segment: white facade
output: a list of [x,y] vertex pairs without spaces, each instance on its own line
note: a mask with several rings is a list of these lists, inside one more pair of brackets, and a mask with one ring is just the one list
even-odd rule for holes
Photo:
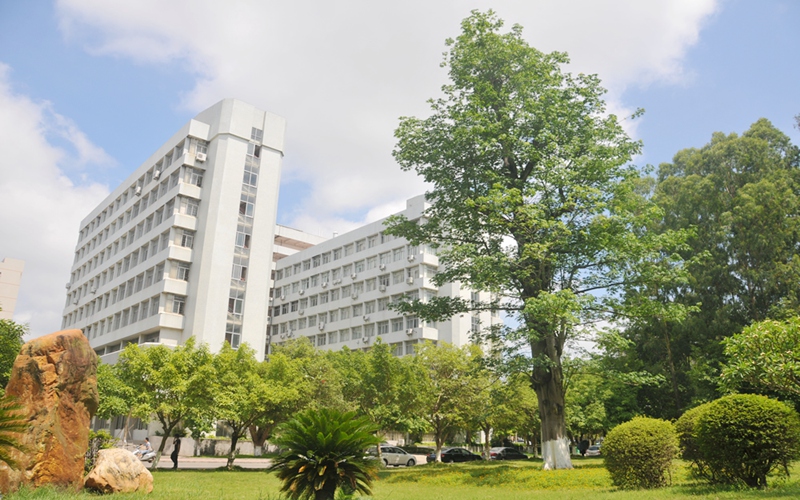
[[11,258],[4,258],[0,263],[0,319],[5,319],[12,320],[15,309],[20,286],[22,273],[24,269],[24,261]]
[[197,115],[141,165],[82,222],[69,284],[62,328],[81,328],[104,362],[115,362],[119,350],[131,342],[179,345],[193,335],[216,351],[226,339],[235,347],[246,341],[263,357],[268,316],[269,275],[271,271],[281,160],[283,156],[285,119],[228,98]]
[[[320,349],[339,349],[344,346],[354,349],[368,348],[378,338],[392,346],[395,355],[413,354],[416,343],[425,340],[451,343],[459,347],[469,342],[470,333],[500,320],[488,312],[458,315],[450,320],[434,324],[424,322],[413,316],[405,316],[388,308],[390,303],[403,297],[425,301],[434,296],[461,297],[470,300],[487,300],[489,296],[452,283],[437,288],[430,279],[439,271],[438,257],[432,249],[425,247],[413,247],[404,239],[383,234],[384,226],[382,219],[278,260],[276,266],[272,303],[270,344],[278,344],[299,336],[306,336]],[[411,220],[419,219],[425,207],[424,195],[408,200],[406,209],[401,213]]]

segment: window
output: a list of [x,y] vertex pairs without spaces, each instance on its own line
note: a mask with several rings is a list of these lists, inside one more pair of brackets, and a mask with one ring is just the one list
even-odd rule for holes
[[352,307],[352,313],[353,317],[358,317],[362,315],[363,313],[363,304],[357,304],[353,306]]
[[390,261],[390,256],[391,256],[389,252],[387,252],[379,254],[379,262],[381,265],[385,265],[389,263]]
[[369,301],[364,303],[364,314],[370,314],[375,312],[375,301]]
[[367,239],[367,244],[368,248],[372,248],[376,246],[377,244],[377,236],[372,236]]
[[404,249],[405,248],[401,247],[393,250],[393,260],[396,262],[402,260],[404,257]]
[[394,318],[391,322],[392,332],[395,332],[402,331],[404,327],[404,321],[402,317],[400,318]]
[[172,296],[171,306],[170,308],[170,312],[177,314],[183,315],[185,306],[185,297],[179,296]]
[[398,284],[403,282],[404,280],[404,272],[402,270],[392,273],[392,280],[393,284]]
[[259,168],[257,165],[253,165],[248,162],[245,166],[243,177],[243,184],[247,186],[257,187],[258,178],[259,172]]
[[248,148],[247,155],[256,158],[260,158],[261,146],[257,144],[252,143],[248,143]]
[[355,243],[355,252],[359,252],[363,251],[366,247],[366,241],[364,240],[360,240]]
[[406,317],[406,328],[418,328],[419,326],[419,320],[417,317],[409,316],[410,317]]
[[251,140],[258,142],[262,142],[263,136],[263,130],[253,127],[251,129]]
[[320,266],[321,262],[321,256],[319,255],[312,257],[312,267],[314,267],[315,268]]
[[330,292],[330,300],[331,302],[339,300],[340,296],[340,289],[335,289]]
[[179,262],[177,270],[177,279],[185,281],[188,281],[190,268],[190,264],[185,262]]
[[480,317],[476,315],[473,315],[471,319],[471,332],[474,333],[479,333],[481,328],[481,324]]
[[179,235],[178,245],[184,247],[188,248],[192,248],[193,244],[194,232],[187,230],[182,230]]
[[360,260],[356,262],[355,261],[353,269],[355,273],[363,272],[365,268],[365,262],[364,260]]
[[338,332],[332,332],[328,334],[328,343],[330,344],[337,343],[339,334]]
[[350,312],[351,312],[349,307],[345,307],[345,308],[340,309],[339,315],[340,319],[344,320],[350,318]]
[[[250,248],[250,243],[251,235],[248,233],[252,230],[243,224],[239,224],[237,228],[236,238],[235,245],[240,248]],[[281,277],[276,278],[281,280]]]
[[367,292],[376,290],[377,285],[377,281],[374,277],[370,279],[366,280],[365,279],[366,289]]
[[199,205],[199,201],[193,198],[181,197],[181,205],[180,209],[181,213],[194,217],[196,217],[198,213]]
[[302,270],[305,271],[310,270],[311,267],[311,263],[310,259],[308,259],[302,262]]
[[[349,341],[350,339],[350,330],[348,329],[343,329],[345,330],[340,330],[339,335],[339,340],[342,342]],[[359,329],[360,331],[360,327],[358,327]]]
[[366,269],[368,270],[373,269],[377,267],[377,258],[378,257],[375,256],[367,258],[366,263]]
[[338,310],[333,310],[329,312],[329,320],[330,322],[334,322],[338,321],[339,317],[338,316]]
[[382,298],[377,301],[378,307],[377,305],[377,310],[379,311],[383,311],[388,310],[389,300],[389,298]]
[[195,168],[188,167],[186,171],[186,183],[197,186],[202,188],[203,176],[203,171]]
[[389,333],[389,322],[387,321],[377,322],[377,334],[380,335],[384,335]]
[[317,336],[317,340],[316,345],[318,346],[322,346],[326,345],[327,335],[325,334],[320,334],[318,335]]
[[[363,331],[362,327],[358,326],[359,327],[353,327],[351,331],[352,331],[352,339],[355,340],[362,338],[363,332]],[[346,339],[342,339],[343,342]]]
[[333,250],[333,260],[337,260],[341,258],[342,256],[342,251],[340,247],[339,249],[337,249]]

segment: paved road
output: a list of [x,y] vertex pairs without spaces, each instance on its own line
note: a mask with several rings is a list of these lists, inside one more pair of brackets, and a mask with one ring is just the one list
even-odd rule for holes
[[[213,458],[207,457],[185,457],[181,456],[179,459],[179,469],[214,469],[224,467],[227,462],[227,458],[223,457],[217,457]],[[234,463],[235,466],[247,469],[265,469],[271,465],[270,459],[248,458],[237,458]],[[162,456],[157,469],[171,469],[173,465],[168,454]],[[152,465],[147,464],[149,468]]]

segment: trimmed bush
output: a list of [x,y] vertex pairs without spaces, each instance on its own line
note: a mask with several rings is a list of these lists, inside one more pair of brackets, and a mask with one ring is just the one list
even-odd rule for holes
[[697,421],[701,414],[706,411],[711,403],[706,403],[686,411],[677,421],[675,425],[680,447],[681,457],[685,460],[691,463],[691,468],[692,474],[696,477],[707,479],[713,482],[715,481],[713,474],[706,463],[698,447],[696,440],[696,427]]
[[614,485],[624,489],[649,488],[661,487],[667,485],[671,478],[670,471],[672,463],[678,452],[678,442],[675,430],[671,423],[664,420],[641,417],[637,417],[627,422],[619,425],[610,431],[603,443],[602,449],[605,467],[609,472]]
[[788,474],[788,463],[800,455],[800,418],[794,409],[778,401],[763,396],[738,394],[721,398],[709,404],[697,419],[695,427],[695,438],[698,450],[715,480],[728,483],[742,483],[751,487],[764,488],[767,484],[767,475],[773,472]]

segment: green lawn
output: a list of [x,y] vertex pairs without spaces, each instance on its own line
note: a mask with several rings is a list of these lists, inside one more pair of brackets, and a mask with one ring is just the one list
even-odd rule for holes
[[[374,485],[374,499],[432,500],[443,499],[473,500],[490,498],[494,500],[533,499],[541,500],[582,498],[622,500],[627,499],[683,499],[800,498],[800,480],[794,476],[788,480],[773,480],[768,491],[758,491],[713,487],[691,481],[682,464],[675,470],[672,487],[657,490],[626,492],[614,490],[600,458],[579,459],[574,460],[575,470],[542,471],[540,461],[423,465],[411,468],[392,468],[381,471],[379,480]],[[154,472],[155,488],[151,495],[120,495],[113,498],[162,500],[229,499],[278,500],[279,483],[272,474],[261,471],[159,471]],[[5,496],[3,500],[35,500],[99,498],[93,495],[38,490]]]

